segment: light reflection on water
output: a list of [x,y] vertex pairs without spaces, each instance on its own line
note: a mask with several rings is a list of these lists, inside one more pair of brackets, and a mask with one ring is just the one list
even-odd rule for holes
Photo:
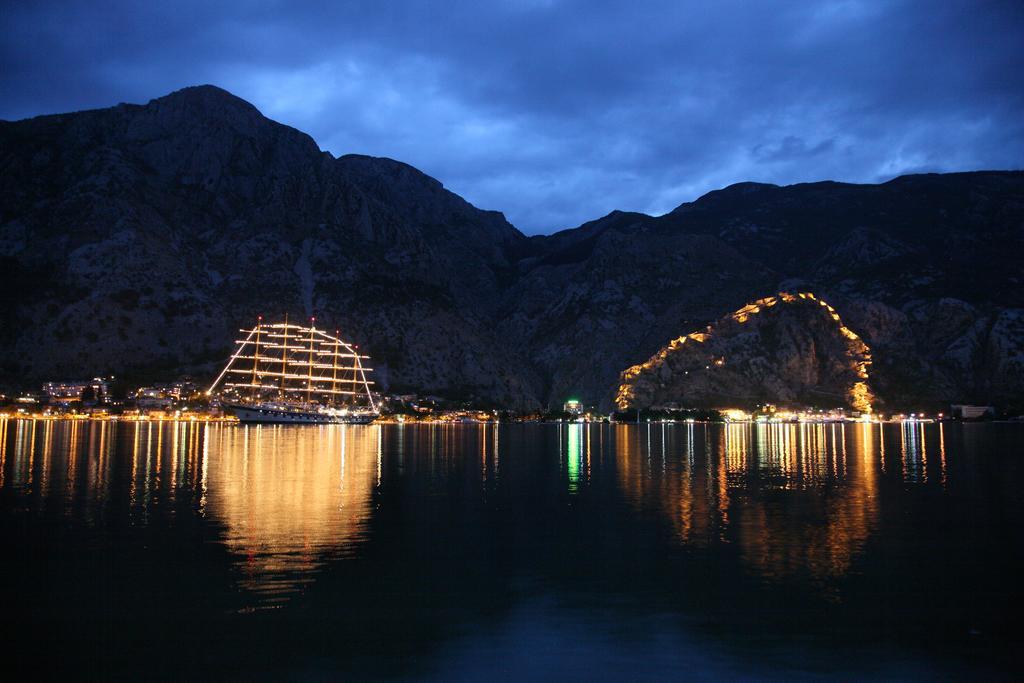
[[[191,422],[137,422],[118,425],[111,422],[0,420],[0,484],[18,490],[42,513],[47,507],[60,506],[65,514],[95,523],[101,515],[126,514],[133,525],[146,525],[153,514],[176,515],[173,503],[179,497],[194,500],[196,513],[223,525],[223,545],[234,555],[244,576],[240,584],[270,603],[279,602],[312,578],[325,561],[350,554],[362,539],[363,529],[371,510],[371,496],[380,474],[380,427],[325,426],[295,429],[276,426],[238,427]],[[111,486],[127,489],[127,496],[112,495]],[[122,510],[109,510],[111,500],[123,503]]]
[[[247,426],[191,423],[0,420],[0,489],[4,514],[18,514],[42,529],[58,520],[87,526],[119,548],[119,526],[159,529],[157,541],[175,532],[197,534],[192,523],[210,524],[215,544],[227,554],[244,613],[301,605],[307,592],[346,608],[363,587],[377,600],[402,599],[394,586],[420,581],[418,562],[431,564],[427,577],[453,577],[447,593],[464,600],[464,580],[476,581],[472,562],[486,562],[494,573],[482,603],[502,602],[521,581],[551,581],[550,594],[564,593],[561,564],[582,564],[588,573],[570,584],[586,601],[604,605],[606,587],[627,575],[644,587],[633,599],[654,591],[663,610],[700,610],[702,602],[673,583],[649,585],[667,562],[677,562],[689,581],[714,580],[708,572],[729,571],[733,582],[754,581],[745,588],[716,587],[718,601],[760,601],[768,590],[793,590],[803,604],[836,604],[879,599],[852,591],[859,576],[875,582],[896,559],[908,567],[928,567],[932,543],[962,544],[964,581],[970,583],[987,570],[969,564],[972,548],[993,552],[970,533],[973,524],[1007,520],[1008,545],[1019,550],[1019,495],[990,467],[998,456],[1019,475],[1019,464],[1004,457],[1007,444],[1020,445],[1020,435],[1004,425],[750,424],[535,425]],[[347,564],[370,561],[373,568],[354,585],[330,580]],[[945,520],[952,541],[921,525],[932,518]],[[404,600],[438,601],[436,583]],[[509,611],[522,619],[522,607],[547,598],[535,595]],[[864,603],[864,613],[885,609],[883,604]],[[371,584],[379,572],[387,572],[386,585]],[[467,654],[452,646],[461,662]]]
[[[287,596],[328,560],[352,555],[364,539],[375,487],[381,482],[384,437],[400,470],[427,466],[433,475],[476,448],[481,485],[501,477],[501,427],[405,426],[390,427],[324,426],[300,428],[275,426],[231,426],[188,422],[115,424],[107,422],[0,420],[0,485],[24,491],[38,506],[63,505],[68,514],[96,515],[109,494],[112,476],[128,479],[127,508],[134,524],[145,524],[157,501],[181,495],[196,497],[198,513],[224,524],[224,543],[244,569],[243,587],[272,599]],[[741,546],[745,560],[766,577],[802,573],[842,576],[871,532],[878,514],[877,483],[888,467],[898,467],[906,484],[946,483],[945,425],[809,424],[663,424],[594,426],[578,424],[557,425],[560,463],[570,495],[589,485],[595,448],[603,462],[612,457],[620,490],[637,508],[657,508],[674,529],[681,543],[699,546],[731,539]],[[794,524],[792,506],[779,506],[780,500],[799,506],[799,524]]]
[[882,425],[867,423],[732,424],[724,425],[691,424],[616,425],[612,430],[617,446],[619,484],[630,500],[638,507],[658,506],[683,544],[698,546],[730,541],[738,544],[744,559],[764,578],[804,575],[820,578],[844,576],[876,525],[879,512],[879,477],[895,465],[906,484],[947,486],[945,424]]
[[204,440],[204,512],[225,525],[225,545],[243,563],[245,575],[243,586],[274,601],[284,598],[328,560],[349,556],[363,539],[364,528],[371,511],[371,496],[377,480],[380,457],[380,428],[331,425],[299,429],[269,426],[214,429]]

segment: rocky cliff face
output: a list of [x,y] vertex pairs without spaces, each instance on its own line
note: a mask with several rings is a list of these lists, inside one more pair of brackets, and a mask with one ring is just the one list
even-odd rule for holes
[[643,361],[682,330],[698,329],[746,303],[775,291],[812,290],[832,304],[873,350],[872,388],[889,401],[1011,400],[1024,395],[1024,273],[1024,173],[982,173],[905,177],[876,187],[825,183],[784,187],[745,183],[712,193],[661,217],[617,212],[579,228],[544,237],[525,238],[497,213],[478,210],[411,166],[387,159],[324,154],[307,135],[264,118],[253,106],[215,87],[188,88],[149,103],[0,123],[0,376],[17,381],[112,371],[142,380],[186,372],[205,377],[227,356],[236,331],[256,316],[312,315],[368,350],[386,387],[522,406],[561,402],[569,393],[610,407],[622,369]]
[[836,310],[810,292],[784,293],[757,300],[697,332],[678,337],[645,362],[623,371],[615,402],[620,411],[649,406],[689,408],[744,408],[751,410],[766,402],[792,406],[848,407],[861,412],[871,412],[872,395],[869,386],[870,350],[859,336],[844,325]]

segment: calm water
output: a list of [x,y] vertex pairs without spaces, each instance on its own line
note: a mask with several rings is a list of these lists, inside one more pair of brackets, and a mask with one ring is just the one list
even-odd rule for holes
[[807,677],[835,674],[848,678],[1014,677],[1024,563],[1024,425],[841,426],[595,425],[239,427],[230,425],[66,423],[0,420],[0,489],[5,669],[39,677],[322,680],[403,677],[443,680],[644,680]]

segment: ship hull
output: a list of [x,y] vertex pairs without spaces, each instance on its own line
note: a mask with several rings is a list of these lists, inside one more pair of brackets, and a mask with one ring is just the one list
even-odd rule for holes
[[373,421],[376,416],[372,415],[333,415],[311,411],[291,410],[280,409],[267,406],[252,406],[225,403],[222,407],[243,423],[292,424],[367,424]]

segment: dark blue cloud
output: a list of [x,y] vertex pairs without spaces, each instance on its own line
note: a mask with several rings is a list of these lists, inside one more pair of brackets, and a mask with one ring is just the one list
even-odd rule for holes
[[9,118],[145,100],[193,83],[215,83],[253,102],[267,115],[311,133],[325,150],[390,156],[414,164],[481,207],[501,209],[526,232],[550,232],[619,208],[660,213],[713,188],[743,180],[785,183],[826,179],[877,181],[910,171],[1021,167],[1024,156],[1024,4],[1018,2],[834,1],[798,3],[720,0],[706,3],[510,0],[503,2],[195,2],[153,3],[118,2],[8,3],[0,17],[0,117]]

